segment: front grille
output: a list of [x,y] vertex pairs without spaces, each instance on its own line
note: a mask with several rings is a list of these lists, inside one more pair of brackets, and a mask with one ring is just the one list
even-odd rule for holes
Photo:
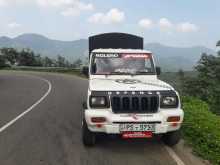
[[158,109],[159,105],[159,99],[158,95],[141,96],[122,96],[114,95],[116,96],[111,96],[111,101],[112,109],[114,113],[156,113]]

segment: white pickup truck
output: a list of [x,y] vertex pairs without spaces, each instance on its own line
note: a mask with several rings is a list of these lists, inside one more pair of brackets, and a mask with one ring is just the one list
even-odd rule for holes
[[[106,34],[95,36],[90,40],[92,47],[90,50],[90,59],[89,68],[84,68],[83,73],[89,76],[89,84],[87,100],[84,104],[84,108],[82,124],[82,138],[83,142],[86,146],[90,146],[94,145],[96,141],[96,137],[99,133],[112,134],[117,134],[124,138],[151,138],[157,135],[162,135],[162,138],[165,144],[172,146],[178,143],[180,139],[180,132],[181,124],[183,121],[184,113],[182,109],[178,92],[170,85],[158,79],[157,77],[160,73],[160,68],[155,66],[153,55],[150,51],[143,50],[142,39],[128,34],[114,33]],[[137,44],[139,38],[140,43]],[[123,46],[122,42],[126,42]],[[135,43],[132,42],[136,39]],[[134,40],[131,40],[133,36]]]

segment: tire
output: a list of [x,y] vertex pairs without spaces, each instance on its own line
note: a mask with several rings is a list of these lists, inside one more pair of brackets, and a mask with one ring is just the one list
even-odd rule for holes
[[170,132],[163,135],[162,139],[165,144],[171,147],[179,143],[179,142],[181,138],[181,132],[179,129],[178,131]]
[[82,140],[84,145],[87,146],[94,146],[96,142],[96,134],[92,132],[89,130],[85,121],[86,120],[83,120],[82,129]]

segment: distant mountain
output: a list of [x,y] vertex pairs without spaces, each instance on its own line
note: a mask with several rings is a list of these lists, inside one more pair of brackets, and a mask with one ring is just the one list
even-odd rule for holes
[[150,43],[145,45],[145,49],[152,51],[154,53],[156,60],[157,63],[163,68],[167,71],[180,70],[178,69],[188,70],[192,70],[194,65],[197,63],[200,58],[202,53],[215,54],[214,50],[201,46],[189,47],[183,48],[185,47],[173,47],[167,46],[157,43]]
[[[85,59],[88,54],[88,40],[84,39],[73,41],[65,41],[53,40],[38,34],[24,34],[14,38],[4,37],[0,37],[0,47],[13,47],[18,49],[27,48],[31,48],[34,52],[42,54],[44,56],[48,56],[55,59],[57,55],[61,55],[65,57],[71,61],[75,60],[79,58]],[[208,48],[200,46],[184,48],[172,47],[167,46],[157,43],[150,43],[145,45],[145,49],[152,51],[155,55],[158,65],[162,67],[163,70],[168,71],[176,71],[179,69],[188,70],[192,70],[193,67],[200,58],[201,54],[205,52],[211,54],[215,54],[215,52]]]
[[13,47],[19,49],[25,48],[29,48],[33,50],[34,52],[42,54],[44,56],[48,56],[52,58],[56,58],[57,55],[61,55],[66,57],[68,60],[72,61],[78,58],[81,58],[86,55],[86,51],[88,50],[87,40],[83,39],[82,40],[70,41],[63,41],[53,40],[37,34],[24,34],[15,38],[1,37],[0,38],[0,47]]

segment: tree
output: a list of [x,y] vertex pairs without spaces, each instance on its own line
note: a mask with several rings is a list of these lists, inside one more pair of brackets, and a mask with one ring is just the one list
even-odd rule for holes
[[182,95],[183,92],[183,87],[185,79],[185,74],[183,70],[181,69],[180,69],[177,74],[177,76],[179,80],[179,84],[177,84],[179,91]]
[[65,58],[59,55],[58,54],[57,61],[58,67],[65,67],[65,60],[66,62]]
[[83,63],[81,59],[77,59],[73,64],[73,68],[80,68],[80,67]]
[[32,66],[36,66],[41,67],[43,66],[42,60],[42,56],[41,58],[40,54],[36,55],[34,55],[34,60]]
[[65,67],[70,68],[68,67],[72,67],[71,66],[70,62],[66,60],[65,63]]
[[9,61],[11,65],[14,65],[17,61],[17,60],[19,53],[16,49],[12,48],[3,48],[1,49],[1,53],[4,57],[6,61],[7,59],[8,63]]
[[196,67],[197,73],[198,71],[198,76],[195,78],[188,78],[184,84],[184,90],[190,95],[198,97],[203,100],[207,102],[210,106],[212,111],[216,113],[220,114],[220,54],[217,56],[212,55],[208,55],[204,53],[199,61],[198,65]]
[[59,55],[58,54],[57,60],[55,59],[51,59],[48,57],[43,57],[39,54],[35,54],[32,50],[28,49],[23,49],[20,51],[17,50],[13,48],[3,48],[1,49],[0,50],[0,56],[1,54],[0,61],[0,67],[13,65],[24,66],[34,66],[39,67],[43,66],[48,67],[56,66],[61,67],[69,67],[71,66],[69,62],[63,57]]
[[34,52],[29,49],[23,49],[19,54],[18,61],[18,65],[21,66],[37,66],[41,65],[40,63],[41,59],[40,61],[40,56],[38,55],[39,56],[35,56]]
[[53,60],[48,57],[44,57],[42,60],[42,63],[44,67],[52,67],[54,64]]
[[0,54],[0,68],[2,68],[6,66],[6,62],[4,56]]

